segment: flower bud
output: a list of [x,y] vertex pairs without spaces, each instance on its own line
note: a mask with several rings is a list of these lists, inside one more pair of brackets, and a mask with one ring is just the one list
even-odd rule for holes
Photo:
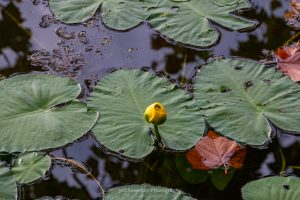
[[144,113],[144,117],[147,122],[152,124],[157,125],[163,124],[166,120],[167,119],[167,115],[166,110],[162,104],[158,102],[155,102],[147,107]]

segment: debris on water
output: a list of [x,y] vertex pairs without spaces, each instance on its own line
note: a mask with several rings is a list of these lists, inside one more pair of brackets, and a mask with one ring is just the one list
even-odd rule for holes
[[224,58],[224,56],[219,56],[216,55],[212,56],[207,59],[207,63],[211,62]]
[[85,82],[87,89],[90,91],[88,92],[92,92],[94,87],[96,86],[98,79],[98,74],[93,74],[89,77],[90,78],[83,81]]
[[78,36],[80,42],[84,44],[86,44],[90,41],[89,40],[87,37],[86,31],[80,31],[77,36]]
[[41,19],[41,23],[40,21],[39,26],[42,28],[46,28],[48,27],[52,24],[58,24],[59,22],[58,18],[57,20],[53,15],[43,15]]
[[89,52],[93,50],[93,46],[91,45],[92,46],[88,46],[85,48],[85,52]]
[[102,55],[103,55],[100,48],[97,48],[95,52],[95,53],[99,54],[98,53]]
[[32,0],[32,4],[35,5],[39,5],[42,1],[42,4],[47,5],[48,5],[48,0]]
[[104,46],[108,46],[110,44],[111,40],[111,38],[109,38],[105,37],[104,39],[103,37],[102,44]]
[[83,21],[83,26],[91,28],[89,27],[95,27],[96,26],[96,22],[100,20],[100,17],[97,15],[95,15],[95,16],[89,19],[84,22]]
[[56,31],[57,36],[63,39],[69,40],[70,39],[75,39],[75,33],[73,32],[69,33],[66,31],[66,27],[59,27]]
[[81,70],[86,66],[85,61],[83,55],[80,53],[76,53],[76,51],[74,50],[69,49],[66,47],[64,48],[54,49],[52,52],[44,50],[34,50],[28,57],[28,61],[34,66],[42,66],[44,69],[54,73],[70,77],[75,77],[79,72]]
[[38,5],[40,2],[40,0],[34,0],[31,2],[35,5]]
[[128,51],[129,53],[139,50],[137,48],[129,48]]

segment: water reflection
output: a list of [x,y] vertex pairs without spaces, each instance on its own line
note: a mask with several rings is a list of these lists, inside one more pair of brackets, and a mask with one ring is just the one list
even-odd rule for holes
[[31,37],[31,30],[22,26],[24,19],[23,19],[19,10],[13,2],[3,3],[1,1],[0,8],[1,8],[0,15],[1,16],[0,21],[0,73],[4,75],[8,75],[12,74],[16,72],[27,72],[28,70],[26,65],[27,61],[27,55],[29,52],[30,45],[29,40]]
[[[54,19],[47,5],[47,1],[15,1],[1,0],[0,32],[0,73],[8,76],[15,73],[41,71],[46,69],[46,72],[75,77],[86,90],[85,96],[89,93],[90,86],[106,74],[119,67],[133,67],[151,70],[161,73],[176,81],[189,82],[195,73],[197,68],[214,55],[235,56],[242,56],[255,59],[262,59],[262,49],[274,49],[280,46],[296,32],[284,24],[283,15],[288,6],[287,0],[255,1],[256,5],[255,10],[244,13],[248,17],[259,20],[262,24],[255,30],[248,33],[233,32],[219,28],[222,34],[222,38],[217,46],[207,50],[197,50],[176,46],[168,42],[145,23],[132,30],[124,32],[118,32],[110,30],[104,27],[97,16],[81,25],[65,25]],[[275,152],[278,145],[273,142],[268,149],[258,150],[250,147],[244,169],[238,171],[226,189],[222,192],[215,189],[209,181],[202,184],[191,185],[185,182],[179,175],[174,166],[174,155],[167,155],[161,152],[155,152],[146,158],[144,162],[133,162],[125,161],[103,150],[90,134],[79,141],[65,148],[50,152],[54,156],[72,158],[87,166],[106,189],[120,184],[149,183],[156,185],[162,185],[181,189],[197,198],[206,199],[241,199],[240,188],[247,182],[261,177],[279,173],[281,164]],[[47,178],[30,185],[22,186],[21,199],[34,199],[49,195],[54,197],[60,195],[73,199],[96,199],[99,195],[100,191],[95,182],[87,176],[67,166],[55,165]],[[283,135],[278,142],[283,146],[287,162],[291,165],[300,165],[298,161],[300,141],[295,136]],[[289,168],[289,172],[300,175],[300,170]],[[77,69],[73,68],[78,62],[78,56],[82,65]],[[27,55],[31,58],[29,65]]]

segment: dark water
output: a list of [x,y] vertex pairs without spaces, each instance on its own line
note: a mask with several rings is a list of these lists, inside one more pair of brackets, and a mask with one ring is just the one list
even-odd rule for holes
[[[263,49],[273,50],[281,46],[296,32],[287,26],[283,18],[284,13],[288,8],[288,0],[254,0],[254,10],[241,13],[248,17],[259,21],[259,26],[250,32],[233,32],[217,27],[223,35],[217,46],[206,50],[194,49],[188,49],[168,42],[145,23],[140,25],[132,30],[124,32],[118,32],[105,28],[98,19],[90,20],[82,25],[65,25],[55,20],[48,8],[46,0],[0,0],[0,73],[7,77],[20,73],[53,73],[76,78],[82,85],[85,90],[83,98],[87,96],[95,82],[114,70],[121,67],[133,67],[153,71],[185,84],[190,82],[198,67],[214,56],[240,56],[259,60],[264,58]],[[147,183],[181,189],[198,199],[241,199],[240,188],[249,181],[280,173],[281,161],[278,152],[278,143],[282,146],[288,165],[300,165],[300,138],[284,134],[280,136],[279,141],[275,140],[266,148],[261,150],[249,148],[244,168],[236,172],[234,177],[224,191],[219,191],[208,181],[202,184],[188,184],[180,176],[176,170],[174,163],[174,155],[156,152],[147,157],[143,162],[131,162],[122,160],[106,151],[93,139],[92,134],[88,133],[87,135],[67,147],[50,152],[51,155],[72,158],[88,167],[106,189],[116,185],[139,183]],[[60,195],[72,199],[96,199],[99,195],[100,191],[96,183],[89,177],[67,166],[54,165],[47,177],[32,184],[22,186],[20,190],[20,199],[34,199],[49,196],[55,197]],[[300,171],[288,168],[289,173],[300,175]]]

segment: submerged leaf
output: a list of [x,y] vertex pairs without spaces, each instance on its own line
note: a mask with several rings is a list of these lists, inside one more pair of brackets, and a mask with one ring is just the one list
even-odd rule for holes
[[98,140],[109,149],[127,157],[134,158],[142,158],[151,153],[154,148],[153,142],[149,132],[149,125],[144,118],[144,111],[148,106],[154,102],[159,102],[164,106],[168,113],[168,118],[163,124],[159,125],[159,134],[163,143],[169,148],[182,151],[191,148],[198,141],[205,129],[204,120],[200,112],[198,112],[191,96],[181,89],[164,78],[159,77],[151,73],[133,69],[120,69],[108,75],[100,81],[94,89],[88,102],[88,107],[101,113],[98,123],[94,126],[92,130]]
[[248,183],[242,187],[242,196],[244,200],[264,200],[268,199],[277,200],[298,200],[300,195],[299,184],[300,186],[300,180],[299,178],[290,176],[291,177],[282,177],[272,176],[274,177],[269,177],[253,181],[252,181]]
[[[224,190],[229,183],[230,181],[233,177],[235,173],[236,169],[232,168],[229,168],[227,174],[225,174],[223,169],[221,168],[216,169],[208,171],[206,170],[210,170],[208,168],[204,170],[198,169],[193,168],[191,164],[188,161],[185,156],[180,154],[180,155],[176,156],[176,157],[175,161],[177,170],[183,179],[187,182],[191,184],[198,184],[203,182],[210,178],[210,180],[215,187],[220,190]],[[198,164],[198,161],[196,159],[195,164]]]
[[214,186],[219,190],[224,190],[230,182],[234,175],[236,170],[235,168],[230,168],[226,174],[224,174],[224,170],[220,169],[213,170],[210,177],[211,177],[211,181]]
[[33,75],[20,75],[0,81],[0,146],[0,152],[18,152],[33,151],[58,147],[71,142],[80,137],[91,129],[97,120],[98,114],[92,111],[87,111],[86,105],[76,100],[81,91],[80,85],[73,80],[66,78],[50,75],[37,74]]
[[[192,184],[196,184],[201,183],[207,180],[208,177],[209,179],[209,175],[208,171],[202,170],[195,170],[192,166],[188,161],[185,156],[180,154],[181,155],[176,156],[175,162],[177,170],[182,178],[187,182]],[[195,161],[195,165],[197,163],[199,162]],[[189,157],[193,159],[195,157]]]
[[300,130],[300,101],[300,86],[292,81],[286,76],[272,68],[268,68],[264,65],[257,62],[243,59],[232,58],[216,60],[203,66],[195,81],[195,95],[196,103],[202,110],[208,123],[218,132],[222,133],[223,135],[236,141],[252,145],[261,145],[268,141],[272,130],[270,125],[270,121],[277,127],[289,131],[293,131],[296,135]]
[[195,148],[190,150],[185,154],[188,160],[192,165],[194,169],[201,169],[206,170],[215,169],[223,166],[225,169],[225,174],[229,166],[236,168],[241,168],[243,164],[244,159],[246,155],[246,150],[234,141],[228,140],[228,139],[217,134],[211,131],[209,131],[207,135],[199,140],[195,146]]
[[26,153],[20,156],[14,161],[12,169],[13,174],[15,178],[18,182],[22,184],[26,184],[31,182],[45,175],[46,171],[50,168],[51,162],[51,160],[49,156],[34,152],[32,153]]

